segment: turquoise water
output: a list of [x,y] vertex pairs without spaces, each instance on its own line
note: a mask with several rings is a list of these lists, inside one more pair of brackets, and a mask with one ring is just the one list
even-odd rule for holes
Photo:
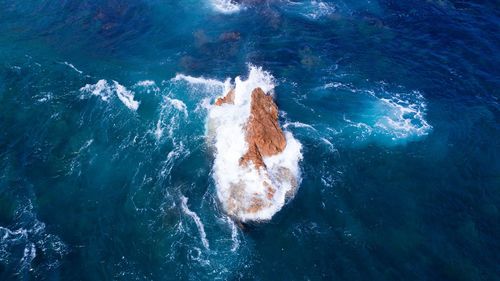
[[[195,0],[173,1],[0,1],[0,280],[500,280],[500,121],[499,103],[500,75],[500,14],[496,1],[271,1],[240,1],[248,4],[222,5],[224,1]],[[207,107],[222,92],[225,78],[246,77],[250,64],[273,74],[281,124],[302,143],[301,183],[296,196],[269,221],[238,227],[224,214],[218,201],[213,173],[214,152],[206,136]]]

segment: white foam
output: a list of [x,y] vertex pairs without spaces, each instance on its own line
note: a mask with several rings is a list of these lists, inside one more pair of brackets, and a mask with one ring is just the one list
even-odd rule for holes
[[424,97],[417,91],[398,93],[385,92],[379,93],[372,91],[368,91],[369,94],[376,98],[374,109],[374,115],[383,115],[375,119],[373,126],[375,132],[390,136],[392,140],[401,140],[424,136],[428,134],[432,128],[425,118],[426,108],[427,106]]
[[[16,230],[12,230],[8,228],[0,227],[0,263],[10,260],[9,263],[17,269],[16,275],[25,274],[27,270],[31,271],[38,268],[46,268],[51,269],[57,267],[60,261],[68,251],[66,246],[59,237],[47,232],[45,223],[38,220],[31,200],[27,199],[20,202],[19,207],[15,210],[13,226]],[[31,264],[40,252],[45,256],[39,263]],[[11,257],[18,256],[20,247],[23,247],[22,257],[14,261]]]
[[147,93],[156,92],[154,93],[160,92],[160,88],[156,85],[155,81],[151,80],[143,80],[138,82],[133,86],[136,87],[140,87],[144,89]]
[[162,125],[162,117],[161,115],[158,121],[157,120],[156,126],[154,132],[154,134],[157,140],[160,140],[163,134],[164,129]]
[[41,92],[42,97],[38,98],[38,102],[42,102],[41,103],[52,100],[53,98],[53,93],[51,92]]
[[138,109],[139,102],[134,100],[134,93],[116,81],[113,80],[111,85],[107,80],[101,79],[95,84],[86,84],[84,87],[80,88],[80,92],[84,93],[88,93],[99,96],[103,101],[108,101],[115,94],[125,106],[134,111]]
[[211,95],[219,95],[223,92],[227,92],[231,86],[231,82],[229,78],[224,81],[219,81],[219,80],[201,77],[195,77],[187,75],[182,74],[178,74],[170,80],[173,82],[182,82],[187,83],[189,87],[193,90],[197,92],[207,93]]
[[25,270],[29,268],[27,267],[31,267],[32,261],[35,259],[36,255],[36,248],[34,243],[30,243],[26,245],[24,249],[23,256],[20,261],[20,267],[21,270]]
[[87,93],[98,96],[104,101],[108,101],[112,95],[114,93],[113,92],[110,86],[106,80],[102,79],[97,82],[98,83],[92,84],[86,84],[84,87],[80,88],[80,92]]
[[134,111],[138,109],[139,103],[140,102],[135,101],[134,98],[134,93],[128,90],[117,82],[113,80],[115,91],[118,97],[129,109],[134,110]]
[[327,139],[323,137],[319,138],[328,146],[330,151],[333,152],[335,152],[336,151],[333,144]]
[[331,82],[326,84],[321,88],[325,89],[334,88],[338,88],[343,86],[345,85],[339,82]]
[[287,1],[288,7],[291,11],[299,14],[309,19],[314,20],[319,20],[323,18],[331,15],[336,12],[337,8],[335,5],[322,1],[311,0],[313,1],[303,1],[299,2],[291,1]]
[[189,209],[187,205],[188,198],[184,197],[186,196],[181,196],[181,207],[184,213],[193,219],[198,229],[203,246],[207,249],[209,249],[209,243],[207,239],[203,224],[201,220],[197,214]]
[[413,136],[426,136],[432,127],[424,118],[424,112],[426,107],[425,103],[413,104],[397,99],[381,99],[385,106],[387,106],[392,114],[382,117],[376,121],[375,126],[380,128],[394,135],[394,138],[400,139],[401,138],[405,138]]
[[186,118],[188,117],[188,113],[186,104],[182,101],[180,100],[167,97],[165,99],[175,108],[180,111],[183,112]]
[[168,128],[168,136],[171,140],[174,136],[174,130],[179,128],[179,122],[182,120],[179,120],[179,112],[183,114],[185,119],[188,118],[188,112],[186,104],[181,100],[168,97],[164,97],[164,100],[162,104],[160,114],[154,130],[152,130],[157,140],[160,140],[163,135],[164,130]]
[[25,229],[21,228],[14,231],[13,231],[8,228],[2,227],[0,225],[0,235],[3,231],[3,235],[1,235],[1,237],[0,242],[4,243],[6,239],[15,240],[21,239],[23,238],[27,238],[27,232]]
[[312,126],[311,125],[299,122],[288,122],[283,125],[284,128],[288,128],[290,126],[298,128],[305,128],[310,129],[316,131],[316,129]]
[[[248,77],[245,81],[240,77],[235,77],[234,90],[234,104],[224,104],[220,106],[211,106],[207,122],[207,131],[209,140],[213,140],[216,151],[213,176],[216,182],[218,197],[226,211],[232,216],[242,221],[251,220],[268,220],[284,205],[288,194],[292,193],[295,187],[292,181],[298,183],[300,176],[298,163],[302,156],[301,151],[301,144],[294,138],[290,132],[285,132],[287,144],[285,149],[282,153],[263,159],[268,169],[267,172],[257,170],[253,165],[243,167],[239,165],[240,158],[249,150],[245,135],[245,127],[250,115],[251,92],[259,86],[263,91],[272,95],[275,85],[275,81],[272,75],[258,67],[250,66]],[[245,212],[256,198],[263,201],[265,206],[256,212]],[[267,186],[273,186],[276,190],[272,198],[267,198]],[[284,169],[292,174],[285,179],[282,174]],[[235,201],[235,192],[240,193]]]
[[182,74],[178,74],[173,78],[170,80],[174,81],[178,81],[183,80],[189,83],[194,84],[202,84],[210,86],[215,86],[217,87],[224,86],[224,82],[222,82],[218,80],[201,77],[195,77],[187,75]]
[[60,63],[63,64],[69,67],[80,74],[84,74],[82,73],[84,72],[78,69],[72,64],[65,61],[65,62]]
[[234,252],[239,248],[240,240],[239,242],[238,235],[238,229],[236,225],[232,219],[228,217],[226,217],[226,220],[229,225],[231,229],[231,238],[233,243],[232,246],[231,251]]
[[226,14],[231,14],[239,12],[242,8],[241,6],[231,0],[211,0],[211,4],[214,10],[221,13]]
[[335,7],[330,4],[326,3],[322,1],[311,1],[311,10],[310,12],[306,14],[306,16],[312,19],[318,19],[332,14],[336,11]]
[[144,81],[140,81],[136,83],[137,86],[146,87],[155,87],[156,85],[155,81],[149,80],[142,80]]

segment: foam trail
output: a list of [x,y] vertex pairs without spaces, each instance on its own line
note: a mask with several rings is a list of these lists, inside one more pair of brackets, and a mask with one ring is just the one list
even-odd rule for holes
[[292,126],[298,128],[305,128],[310,129],[316,131],[316,129],[312,126],[311,125],[299,122],[288,122],[283,125],[284,128],[289,128],[287,127]]
[[20,268],[21,266],[21,271],[28,269],[31,265],[36,256],[36,248],[34,243],[29,243],[29,244],[25,246],[23,254],[23,256],[20,261],[21,263]]
[[[302,146],[293,136],[290,132],[285,131],[286,146],[283,152],[263,159],[268,171],[260,171],[252,165],[246,166],[240,166],[240,159],[248,149],[248,144],[246,140],[246,125],[250,116],[251,92],[259,86],[265,93],[273,94],[275,78],[268,72],[264,71],[260,67],[250,66],[248,77],[245,81],[240,77],[235,77],[234,92],[234,104],[224,104],[220,106],[210,106],[207,124],[208,139],[213,141],[216,150],[213,176],[216,183],[218,197],[227,213],[232,217],[240,221],[255,220],[268,220],[282,208],[288,198],[293,195],[300,179],[300,171],[298,163],[302,157],[301,150]],[[249,211],[258,201],[261,208],[257,211]],[[276,189],[271,196],[266,192],[270,186]]]
[[333,152],[335,151],[334,145],[327,139],[323,137],[319,138],[328,146],[330,151]]
[[13,231],[7,228],[3,227],[0,226],[0,235],[3,231],[4,233],[0,240],[1,243],[5,242],[4,240],[9,239],[18,240],[16,239],[26,238],[27,236],[27,231],[24,229],[20,229]]
[[238,238],[238,229],[236,225],[232,219],[228,217],[226,217],[226,220],[229,225],[231,229],[231,237],[233,244],[231,250],[233,252],[235,252],[239,247],[240,242]]
[[173,82],[182,82],[186,83],[195,90],[201,90],[201,92],[207,93],[211,95],[219,95],[223,92],[227,92],[231,86],[230,79],[226,79],[225,81],[221,81],[214,79],[207,78],[201,77],[194,77],[182,74],[178,74],[170,80]]
[[173,79],[172,77],[172,81],[178,81],[183,80],[189,83],[194,84],[203,84],[211,86],[224,86],[224,82],[222,82],[218,80],[213,79],[209,79],[202,77],[194,77],[187,75],[181,74],[177,74]]
[[184,197],[186,196],[181,196],[181,207],[184,213],[189,216],[193,219],[197,227],[200,234],[201,239],[203,246],[207,249],[209,249],[209,243],[206,237],[206,232],[205,234],[204,226],[201,220],[197,214],[189,209],[187,205],[188,198]]
[[85,93],[89,93],[93,95],[99,96],[103,101],[108,101],[115,94],[125,106],[132,110],[137,110],[139,106],[139,102],[134,100],[134,93],[116,81],[113,80],[112,84],[108,83],[108,81],[104,79],[100,79],[97,83],[93,84],[86,84],[84,87],[80,88],[80,92]]
[[72,64],[65,61],[64,62],[60,63],[65,65],[67,66],[74,70],[80,74],[84,74],[82,73],[84,72],[78,69]]
[[168,97],[165,97],[166,101],[170,103],[173,107],[182,112],[183,112],[186,118],[188,117],[188,113],[186,104],[182,101],[177,99],[173,99]]
[[154,132],[154,134],[157,140],[158,140],[162,137],[163,133],[162,120],[162,115],[158,121],[157,120],[156,126]]
[[135,101],[134,98],[134,93],[128,90],[117,82],[113,80],[114,86],[115,91],[118,97],[129,109],[134,110],[134,111],[138,109],[139,103],[140,102]]
[[[179,115],[176,111],[183,112],[184,118],[188,118],[188,112],[186,104],[180,100],[168,97],[164,97],[164,100],[161,107],[160,115],[155,128],[153,132],[157,140],[160,140],[163,135],[164,130],[168,128],[168,135],[172,140],[174,136],[174,130],[179,129]],[[175,111],[172,111],[173,108]]]

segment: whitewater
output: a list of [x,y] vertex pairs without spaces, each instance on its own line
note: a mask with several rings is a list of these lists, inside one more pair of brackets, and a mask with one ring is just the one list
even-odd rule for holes
[[[249,65],[246,78],[239,76],[235,78],[222,81],[200,77],[194,77],[178,74],[172,81],[185,81],[192,85],[201,85],[219,91],[218,96],[225,96],[230,89],[234,90],[234,104],[225,104],[218,106],[211,104],[207,106],[206,132],[208,145],[212,147],[214,152],[213,176],[216,186],[217,197],[224,210],[234,219],[240,221],[262,221],[269,220],[286,204],[287,200],[294,196],[300,183],[300,170],[299,163],[302,158],[302,144],[285,128],[286,147],[281,153],[263,158],[267,170],[259,169],[253,165],[243,166],[239,165],[241,157],[248,151],[245,128],[250,116],[251,95],[254,88],[260,88],[266,93],[273,96],[276,80],[272,75],[260,67]],[[276,191],[270,197],[267,186],[275,187]],[[257,203],[262,207],[257,212],[253,206]]]

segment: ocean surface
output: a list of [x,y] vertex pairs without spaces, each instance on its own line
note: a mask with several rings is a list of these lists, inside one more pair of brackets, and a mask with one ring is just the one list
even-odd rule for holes
[[[500,5],[498,1],[408,0],[337,0],[333,1],[251,0],[244,1],[206,0],[63,0],[0,0],[0,280],[421,280],[500,280]],[[251,70],[270,75],[282,127],[301,144],[300,185],[295,195],[270,219],[240,226],[226,215],[217,197],[217,175],[232,170],[216,170],[214,146],[207,134],[207,119],[212,103],[238,77],[249,80]]]

